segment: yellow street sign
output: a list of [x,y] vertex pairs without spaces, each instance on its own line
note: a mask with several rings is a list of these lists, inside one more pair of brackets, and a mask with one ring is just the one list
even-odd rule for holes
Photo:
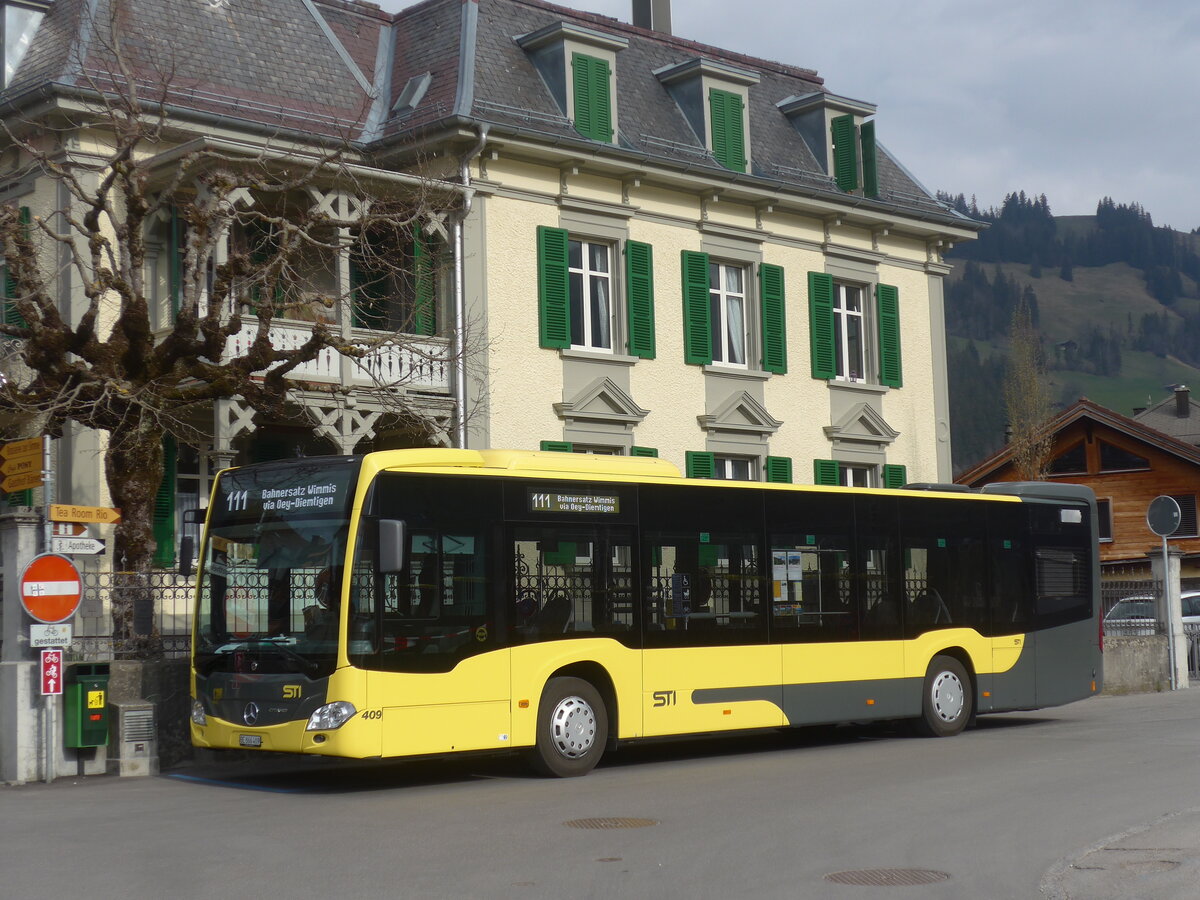
[[36,471],[40,471],[41,463],[39,456],[29,456],[5,460],[0,466],[0,475],[7,476],[31,472]]
[[120,520],[120,509],[70,505],[66,504],[51,504],[49,508],[49,517],[51,521],[64,522],[82,522],[106,524],[117,524]]
[[41,455],[43,438],[38,437],[25,440],[6,443],[0,446],[0,459],[9,460]]
[[0,490],[10,493],[42,486],[42,474],[39,468],[35,471],[5,476],[0,483]]

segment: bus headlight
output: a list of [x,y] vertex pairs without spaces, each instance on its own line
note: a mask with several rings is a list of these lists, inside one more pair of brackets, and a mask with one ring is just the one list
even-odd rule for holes
[[351,703],[344,701],[338,701],[321,706],[311,714],[306,727],[306,731],[322,731],[338,729],[356,714],[357,710]]
[[195,724],[202,726],[207,725],[206,714],[203,705],[199,700],[193,698],[191,713],[191,721]]

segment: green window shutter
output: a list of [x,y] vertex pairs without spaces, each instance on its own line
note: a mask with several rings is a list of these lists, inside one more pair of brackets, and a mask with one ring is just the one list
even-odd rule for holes
[[176,441],[172,436],[168,435],[163,438],[163,473],[161,482],[155,497],[152,531],[156,546],[153,557],[153,565],[162,568],[168,568],[174,565],[175,557],[177,449]]
[[810,323],[811,368],[813,378],[827,380],[836,377],[836,364],[834,330],[833,300],[834,288],[832,276],[825,273],[808,272]]
[[625,245],[626,263],[626,282],[628,333],[628,348],[630,355],[646,359],[654,359],[656,355],[652,247],[648,244],[628,240]]
[[819,485],[832,486],[836,486],[840,484],[840,465],[836,460],[814,459],[814,484]]
[[591,139],[611,144],[613,138],[610,81],[611,70],[606,59],[574,53],[572,57],[572,72],[575,128],[582,135]]
[[630,449],[630,456],[635,457],[647,457],[658,458],[659,453],[657,448],[638,446],[632,446]]
[[539,310],[539,330],[540,346],[549,349],[568,348],[570,344],[568,236],[567,230],[539,226],[537,234]]
[[715,453],[700,451],[685,451],[686,477],[693,478],[711,479],[715,477]]
[[412,330],[414,334],[428,336],[436,333],[436,310],[434,282],[433,259],[425,237],[416,230],[413,241],[414,288],[414,300]]
[[793,479],[792,461],[791,457],[767,456],[765,464],[766,481],[772,483],[792,483]]
[[762,330],[763,370],[777,374],[787,374],[787,355],[784,269],[778,265],[764,264],[759,267]]
[[904,487],[907,483],[906,467],[904,465],[886,464],[882,468],[882,479],[884,487],[890,489],[899,489]]
[[893,388],[902,387],[902,375],[898,291],[894,286],[879,284],[876,289],[877,305],[878,333],[880,353],[880,383]]
[[[25,327],[27,323],[19,311],[15,302],[19,292],[16,278],[5,264],[4,286],[4,323],[11,326]],[[29,207],[22,205],[19,209],[19,218],[25,238],[29,238],[31,225],[31,215]],[[20,505],[29,505],[27,502]]]
[[352,255],[349,261],[349,273],[352,326],[358,328],[367,327],[364,315],[364,307],[366,303],[365,287],[366,277],[362,266]]
[[853,115],[847,114],[831,119],[831,130],[833,143],[834,169],[834,177],[839,189],[848,192],[856,190],[859,186],[858,177],[858,155],[855,137],[855,128]]
[[563,452],[568,453],[573,452],[573,443],[564,441],[551,441],[545,440],[540,442],[540,450],[554,452]]
[[709,297],[709,254],[684,250],[682,254],[682,276],[685,340],[685,360],[686,364],[705,365],[712,363],[712,345]]
[[860,141],[862,150],[863,168],[863,190],[864,196],[873,198],[878,197],[879,193],[876,144],[875,139],[875,125],[874,121],[863,122],[860,131]]
[[543,562],[548,565],[561,566],[574,565],[578,555],[576,542],[559,542],[556,550],[547,550],[543,552]]
[[712,152],[715,159],[725,168],[739,172],[746,172],[744,120],[743,115],[744,105],[740,94],[716,89],[711,89],[710,94],[710,118],[712,126]]

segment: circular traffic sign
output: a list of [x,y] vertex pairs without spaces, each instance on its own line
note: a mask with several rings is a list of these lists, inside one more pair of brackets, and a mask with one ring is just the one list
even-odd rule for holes
[[31,561],[21,575],[19,588],[22,605],[32,618],[43,624],[54,624],[66,621],[75,614],[81,600],[81,578],[74,564],[68,558],[55,554],[42,554]]
[[1148,526],[1153,533],[1159,536],[1164,537],[1171,535],[1179,528],[1181,520],[1181,511],[1177,501],[1172,497],[1165,495],[1160,495],[1152,500],[1147,511],[1146,518]]

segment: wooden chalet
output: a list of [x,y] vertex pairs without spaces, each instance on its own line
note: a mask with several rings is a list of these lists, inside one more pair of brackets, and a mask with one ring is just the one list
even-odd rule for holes
[[[1146,512],[1150,501],[1160,495],[1172,496],[1178,503],[1182,512],[1180,528],[1167,541],[1183,552],[1183,575],[1200,575],[1200,533],[1197,516],[1197,495],[1200,490],[1200,448],[1156,429],[1144,422],[1126,417],[1083,398],[1047,423],[1055,435],[1048,479],[1087,485],[1096,493],[1099,509],[1102,565],[1144,565],[1149,569],[1146,552],[1160,548],[1161,540],[1147,527]],[[956,482],[976,488],[991,482],[1020,480],[1012,461],[1011,448],[1006,447],[958,476]]]

